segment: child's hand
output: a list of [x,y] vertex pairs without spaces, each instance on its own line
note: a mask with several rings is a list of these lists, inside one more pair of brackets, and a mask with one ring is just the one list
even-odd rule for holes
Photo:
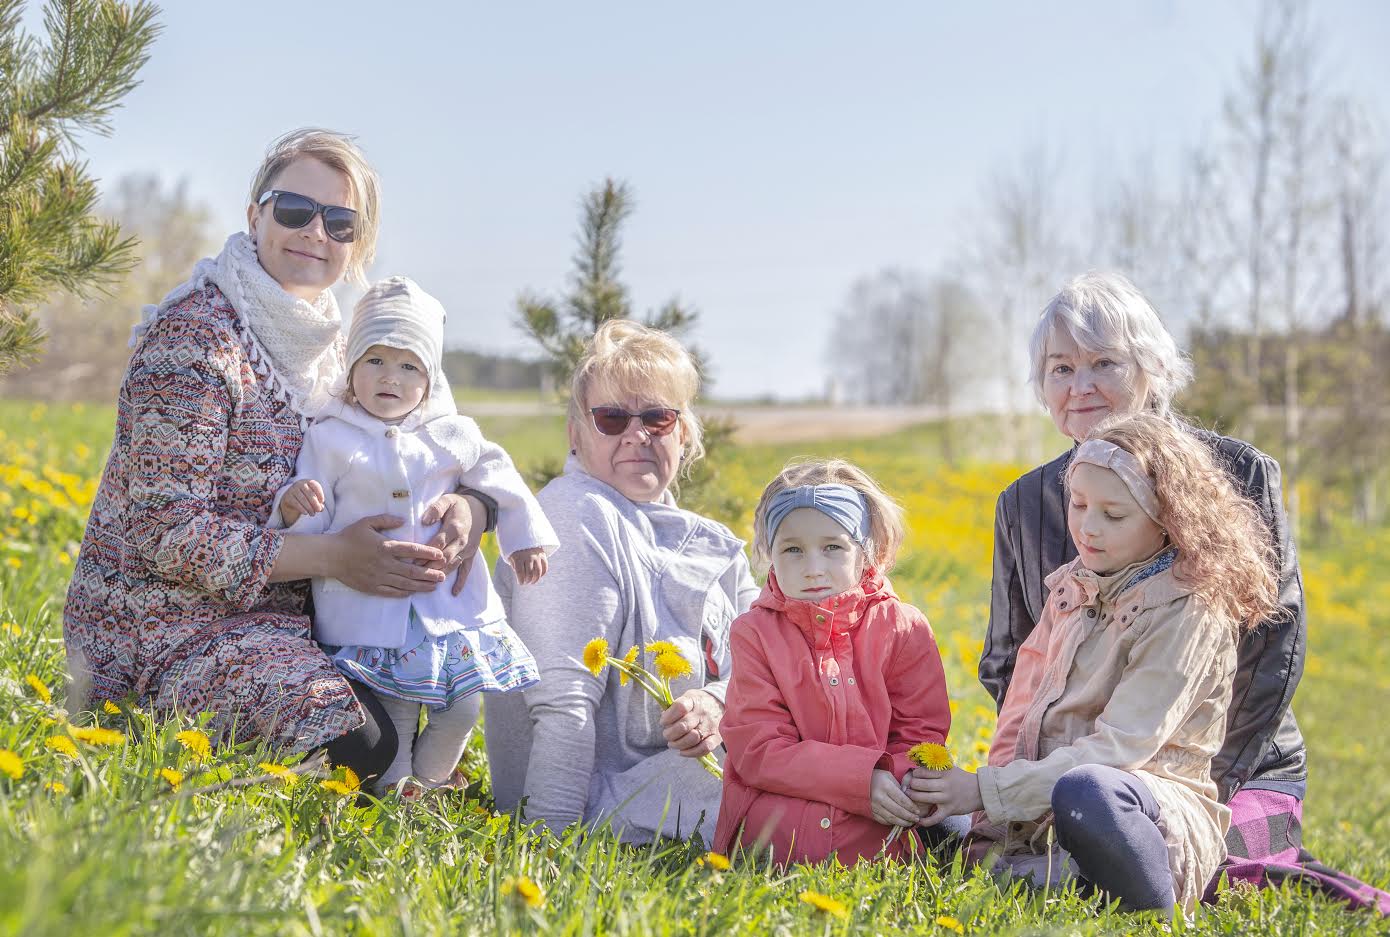
[[954,766],[946,771],[934,771],[923,768],[915,768],[910,772],[906,786],[907,794],[918,807],[935,806],[937,810],[921,822],[923,826],[932,827],[947,817],[972,813],[984,808],[977,775]]
[[913,826],[920,822],[921,818],[917,807],[905,793],[891,772],[884,770],[873,770],[871,778],[870,800],[874,819],[885,825],[894,826]]
[[324,509],[325,501],[323,489],[317,481],[310,479],[303,479],[292,484],[281,501],[280,510],[283,522],[287,526],[292,526],[302,515],[315,516]]
[[513,552],[508,559],[514,570],[520,584],[533,584],[541,579],[548,570],[548,561],[543,548],[530,548]]

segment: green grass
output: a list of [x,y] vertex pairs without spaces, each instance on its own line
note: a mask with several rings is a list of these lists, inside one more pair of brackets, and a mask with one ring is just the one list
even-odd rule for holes
[[[198,724],[198,716],[158,720],[139,712],[70,716],[123,730],[126,742],[115,749],[82,745],[74,761],[45,748],[61,713],[41,701],[25,678],[32,674],[57,692],[62,684],[61,604],[72,555],[113,426],[110,408],[70,410],[0,402],[0,746],[24,758],[19,780],[0,774],[0,934],[412,934],[457,933],[772,934],[947,933],[953,919],[968,933],[1069,934],[1160,932],[1158,923],[1125,916],[1069,893],[1037,894],[943,862],[906,866],[738,868],[721,873],[696,863],[704,848],[699,839],[638,849],[619,846],[602,831],[544,839],[489,811],[485,765],[478,745],[469,750],[470,793],[443,795],[413,809],[388,801],[361,807],[306,778],[292,787],[264,778],[257,764],[275,753],[222,746],[201,764],[172,736]],[[1390,707],[1390,532],[1342,531],[1338,542],[1303,551],[1310,602],[1310,663],[1296,702],[1314,764],[1306,820],[1306,843],[1322,859],[1385,887],[1390,869],[1390,761],[1379,719]],[[719,483],[750,507],[765,480],[789,455],[842,453],[866,465],[908,507],[914,526],[894,585],[935,623],[957,709],[951,745],[964,762],[977,757],[992,715],[971,671],[987,598],[993,494],[1018,469],[976,461],[950,471],[935,461],[939,436],[928,426],[883,439],[777,447],[745,447],[725,454]],[[1293,891],[1235,893],[1172,929],[1190,934],[1390,934],[1390,923]],[[559,417],[485,418],[483,427],[526,467],[562,456],[566,444]],[[799,899],[809,889],[843,903],[846,919],[825,915]],[[513,886],[518,875],[533,879],[544,893],[543,907],[528,907]],[[177,793],[158,773],[163,767],[186,775]],[[746,536],[747,509],[726,519]]]

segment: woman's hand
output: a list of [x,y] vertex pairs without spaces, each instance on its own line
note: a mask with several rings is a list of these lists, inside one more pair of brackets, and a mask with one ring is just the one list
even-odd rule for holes
[[922,825],[928,827],[934,826],[949,816],[968,814],[984,808],[977,775],[954,766],[946,771],[934,771],[923,768],[914,768],[910,773],[906,787],[908,795],[917,806],[933,805],[937,810],[922,821]]
[[443,553],[434,547],[402,541],[389,540],[380,532],[401,526],[403,519],[390,515],[378,515],[360,520],[330,536],[335,555],[329,575],[358,591],[375,595],[400,598],[413,593],[431,592],[445,578]]
[[918,824],[921,819],[918,808],[908,796],[891,772],[875,768],[871,777],[870,802],[874,819],[882,824],[892,826],[912,826]]
[[433,502],[421,516],[421,525],[429,525],[439,521],[440,528],[427,544],[441,555],[441,560],[426,565],[445,574],[457,568],[457,574],[451,590],[454,596],[462,591],[486,525],[487,508],[476,498],[449,492]]
[[668,746],[685,757],[698,758],[715,751],[722,743],[722,737],[719,732],[719,724],[724,712],[724,705],[711,694],[701,689],[691,689],[675,698],[671,706],[663,712],[660,721]]

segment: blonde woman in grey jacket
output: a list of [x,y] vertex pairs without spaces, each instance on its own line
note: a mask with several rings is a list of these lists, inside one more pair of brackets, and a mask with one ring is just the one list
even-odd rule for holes
[[[539,685],[487,700],[485,725],[495,798],[503,811],[524,804],[524,816],[558,832],[574,822],[609,823],[624,840],[642,843],[657,835],[713,834],[721,793],[721,783],[702,767],[699,757],[720,751],[719,727],[729,672],[729,627],[758,594],[740,541],[723,525],[677,506],[672,489],[680,470],[702,455],[699,423],[691,409],[700,381],[690,354],[668,335],[623,319],[601,325],[574,373],[568,422],[570,453],[563,473],[537,495],[565,549],[555,555],[546,579],[520,590],[502,564],[494,577],[512,626],[533,652],[540,670]],[[656,641],[671,641],[692,665],[692,674],[673,680],[674,705],[663,711],[633,683],[624,685],[612,667],[594,676],[579,659],[585,644],[601,636],[615,658]]]

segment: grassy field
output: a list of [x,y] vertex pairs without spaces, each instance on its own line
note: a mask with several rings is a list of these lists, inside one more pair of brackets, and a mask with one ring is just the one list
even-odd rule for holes
[[[1069,893],[1040,895],[943,863],[874,867],[712,868],[698,839],[638,849],[617,846],[603,831],[544,838],[489,810],[485,765],[477,745],[467,755],[474,786],[409,809],[390,801],[363,806],[309,776],[287,784],[273,752],[215,746],[200,755],[197,713],[160,721],[124,706],[93,714],[63,712],[60,604],[113,425],[110,408],[56,408],[0,401],[0,817],[0,934],[308,934],[553,933],[557,934],[1142,933],[1164,930]],[[1309,598],[1310,654],[1296,706],[1314,764],[1306,815],[1306,843],[1323,860],[1384,887],[1390,882],[1390,759],[1381,720],[1390,707],[1390,531],[1344,532],[1333,542],[1303,549],[1303,570]],[[752,503],[768,477],[791,455],[840,453],[870,468],[909,509],[912,530],[894,585],[932,619],[946,660],[956,716],[950,744],[961,763],[975,765],[987,748],[993,712],[972,674],[986,615],[994,496],[1021,467],[990,464],[939,466],[935,430],[926,427],[871,441],[737,449],[719,462],[719,484],[743,508],[726,521],[747,537]],[[1390,923],[1294,892],[1233,893],[1171,929],[1194,934],[1390,933]],[[564,452],[562,424],[555,417],[482,421],[524,467]],[[121,733],[70,742],[64,720]],[[807,901],[810,892],[829,897],[824,911]]]

